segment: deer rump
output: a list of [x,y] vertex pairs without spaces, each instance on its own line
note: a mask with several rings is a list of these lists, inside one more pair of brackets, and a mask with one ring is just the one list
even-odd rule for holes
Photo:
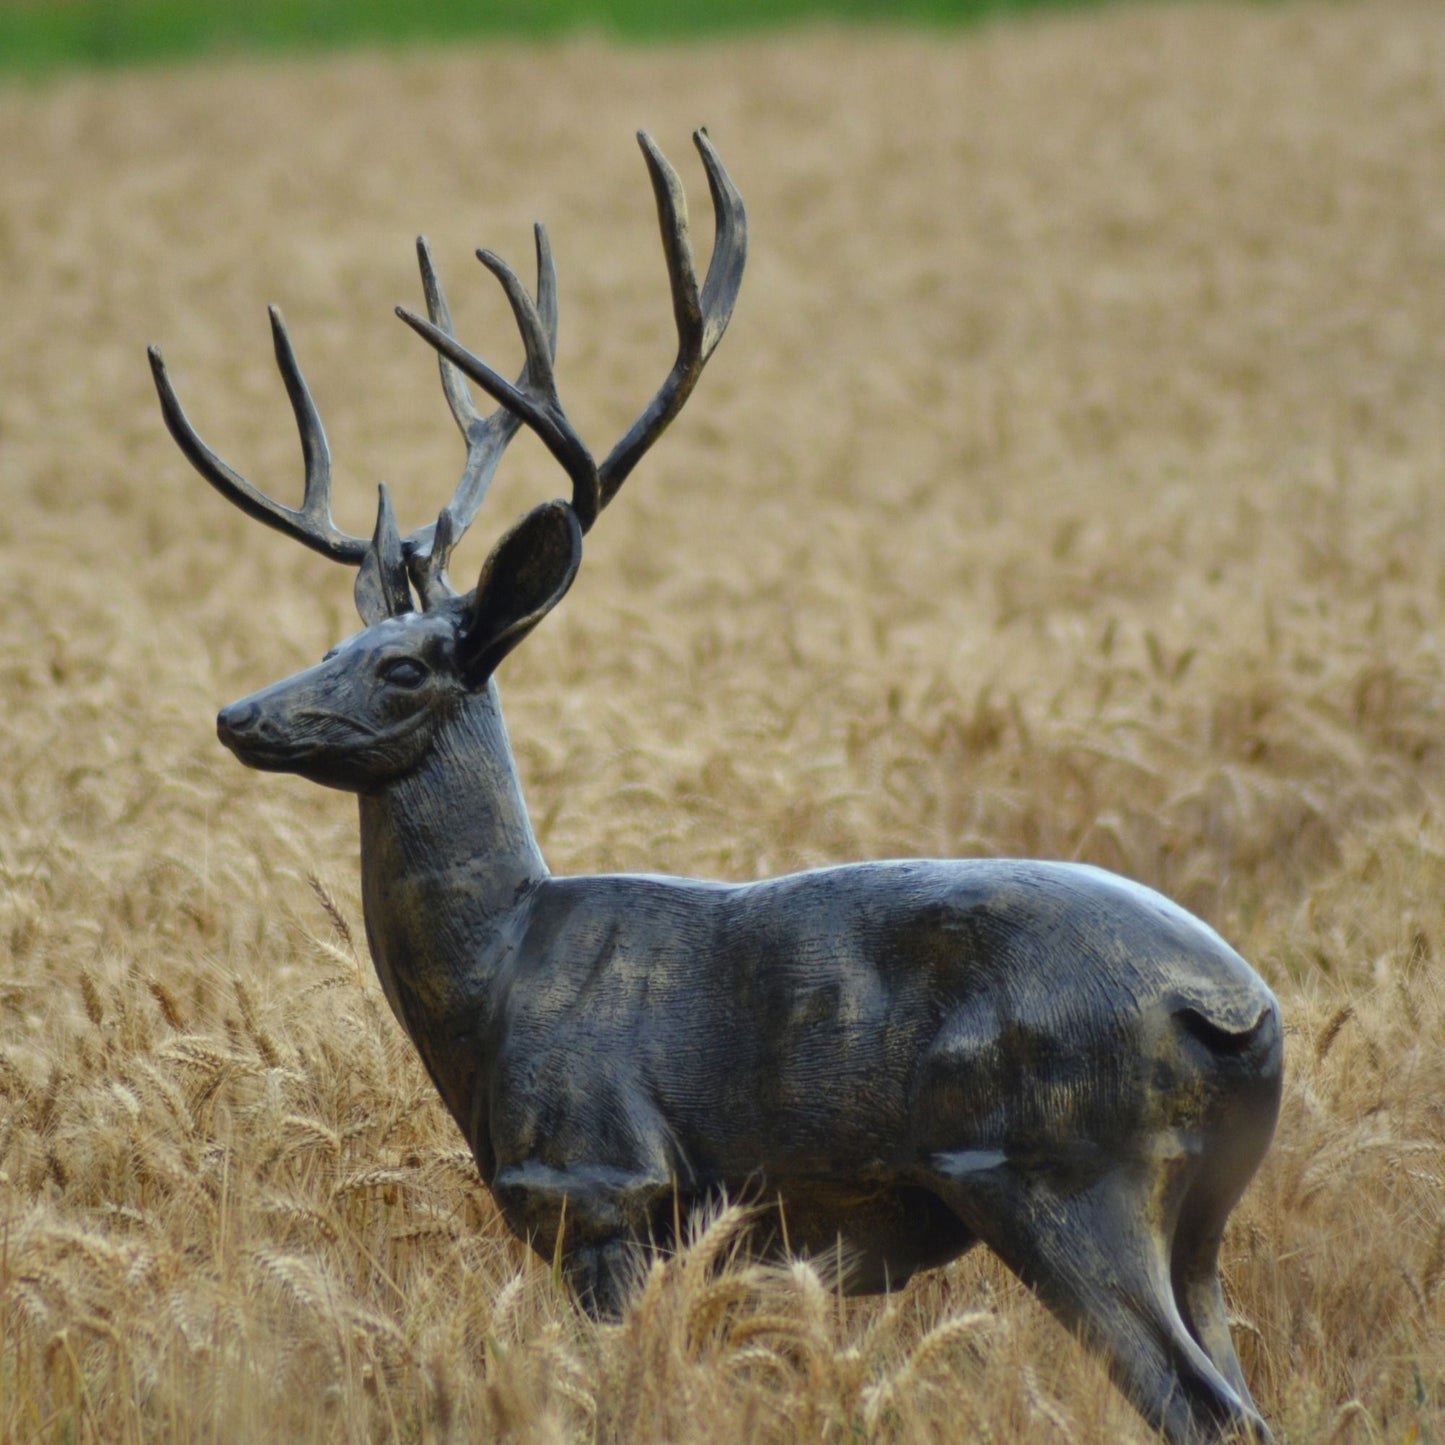
[[1153,891],[1089,866],[972,860],[850,864],[741,886],[628,875],[546,880],[534,891],[510,974],[504,967],[495,1038],[472,1040],[477,1066],[459,1121],[511,1227],[549,1255],[563,1229],[571,1241],[624,1234],[665,1243],[689,1207],[721,1192],[763,1207],[756,1245],[838,1261],[849,1292],[879,1292],[963,1251],[982,1234],[997,1246],[990,1216],[1036,1180],[1069,1194],[1117,1170],[1157,1173],[1161,1156],[1179,1160],[1170,1210],[1182,1208],[1190,1176],[1207,1160],[1212,1181],[1247,1181],[1271,1135],[1278,1100],[1280,1031],[1276,1001],[1251,968],[1211,929]]

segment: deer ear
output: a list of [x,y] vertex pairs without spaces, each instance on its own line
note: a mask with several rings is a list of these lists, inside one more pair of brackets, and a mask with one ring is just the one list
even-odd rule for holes
[[560,500],[542,504],[526,515],[496,545],[484,565],[464,621],[459,647],[460,670],[469,687],[481,687],[503,659],[564,596],[577,572],[582,557],[582,529],[570,504]]

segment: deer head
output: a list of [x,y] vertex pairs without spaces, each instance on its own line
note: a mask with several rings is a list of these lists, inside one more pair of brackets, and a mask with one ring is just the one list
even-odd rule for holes
[[[557,327],[556,277],[546,231],[536,226],[537,289],[534,298],[510,267],[490,251],[476,253],[503,286],[520,332],[527,360],[512,383],[459,343],[427,241],[419,237],[418,256],[429,320],[400,307],[397,314],[436,348],[444,394],[466,444],[466,461],[453,495],[435,521],[401,536],[386,486],[380,486],[376,526],[370,540],[341,531],[331,516],[331,460],[326,435],[278,308],[270,308],[275,353],[300,433],[306,480],[299,509],[276,502],[228,465],[203,441],[183,412],[157,346],[148,351],[166,426],[196,470],[240,509],[333,560],[358,567],[354,596],[365,629],[331,651],[319,665],[225,708],[217,719],[220,739],[251,767],[292,772],[330,786],[368,793],[409,774],[427,757],[441,728],[468,698],[483,696],[498,664],[565,595],[581,562],[582,538],[640,459],[680,410],[730,321],[746,257],[746,217],[740,197],[704,131],[693,136],[709,180],[717,228],[706,280],[698,284],[681,182],[649,135],[638,133],[656,199],[678,336],[678,356],[663,385],[601,464],[597,464],[560,407],[553,367]],[[473,590],[459,596],[446,574],[451,552],[477,514],[505,449],[523,421],[532,427],[572,479],[571,499],[547,502],[528,513],[495,545]],[[468,376],[500,404],[489,416],[476,408]]]

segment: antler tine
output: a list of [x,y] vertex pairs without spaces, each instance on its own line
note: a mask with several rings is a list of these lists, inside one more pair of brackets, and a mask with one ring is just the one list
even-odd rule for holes
[[[438,362],[443,390],[450,409],[465,439],[470,443],[472,428],[485,420],[483,415],[475,405],[461,373],[439,354]],[[424,294],[430,319],[449,334],[455,334],[450,308],[436,268],[429,242],[425,236],[417,236],[416,247]]]
[[159,346],[148,347],[149,360],[167,428],[194,468],[215,488],[248,515],[279,530],[335,561],[356,565],[366,556],[368,540],[343,532],[335,524],[330,511],[331,457],[320,417],[300,369],[279,308],[269,307],[276,359],[290,398],[300,437],[305,467],[303,502],[298,510],[271,499],[222,460],[200,437],[188,419],[171,384]]
[[[454,494],[436,521],[409,534],[404,543],[417,586],[427,601],[438,591],[450,593],[444,574],[450,551],[474,520],[506,448],[522,420],[504,405],[485,417],[475,405],[462,371],[438,350],[438,361],[443,389],[453,415],[467,443],[467,462]],[[555,268],[545,227],[535,226],[537,277],[536,305],[544,337],[548,364],[555,349],[558,324],[557,288]],[[427,308],[432,324],[449,336],[455,337],[449,306],[426,237],[418,237],[417,250]],[[531,367],[530,360],[518,378],[517,386],[526,386]]]
[[652,180],[672,292],[679,350],[673,369],[651,402],[599,468],[600,506],[606,506],[646,451],[680,411],[727,327],[739,293],[747,252],[746,212],[741,198],[704,129],[693,136],[707,173],[715,217],[714,249],[705,281],[699,293],[683,189],[675,172],[646,131],[637,134]]
[[742,200],[704,130],[693,136],[707,172],[715,211],[715,243],[706,279],[699,288],[689,234],[684,190],[674,170],[645,131],[637,134],[653,185],[670,283],[679,348],[675,364],[661,388],[599,469],[561,408],[539,312],[514,272],[499,257],[485,250],[476,254],[503,286],[522,337],[529,364],[522,380],[515,386],[458,342],[448,326],[398,307],[398,315],[451,363],[534,430],[573,480],[573,507],[585,533],[643,455],[681,409],[726,328],[736,303],[746,258],[747,242],[746,215]]
[[556,390],[547,322],[515,273],[503,260],[489,251],[478,250],[478,259],[497,277],[507,297],[522,338],[527,362],[522,376],[515,385],[458,342],[448,331],[401,306],[397,308],[398,316],[514,416],[530,425],[573,480],[573,506],[585,530],[598,513],[598,480],[595,462],[564,414]]
[[715,218],[714,247],[702,293],[702,307],[706,327],[702,355],[704,361],[711,356],[730,320],[740,291],[748,246],[746,212],[741,196],[722,163],[704,128],[694,133],[694,143],[700,154],[707,174]]

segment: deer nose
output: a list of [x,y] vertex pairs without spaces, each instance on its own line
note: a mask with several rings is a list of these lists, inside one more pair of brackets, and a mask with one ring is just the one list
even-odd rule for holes
[[247,700],[225,707],[217,716],[217,734],[220,741],[229,747],[244,739],[246,735],[254,730],[260,711],[258,705]]

